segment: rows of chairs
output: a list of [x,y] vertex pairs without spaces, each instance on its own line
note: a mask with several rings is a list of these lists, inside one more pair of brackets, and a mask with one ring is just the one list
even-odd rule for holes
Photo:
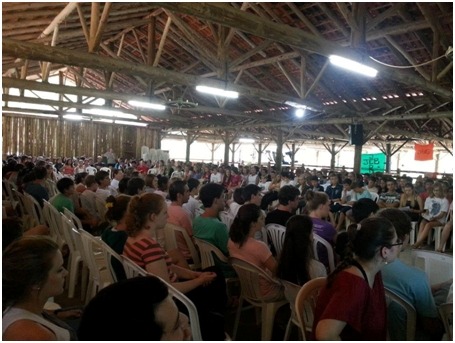
[[[115,262],[122,267],[124,274],[127,278],[151,275],[127,258],[119,255],[114,251],[103,241],[98,237],[91,234],[83,229],[80,220],[71,212],[66,209],[64,213],[60,213],[51,205],[45,201],[44,208],[45,218],[47,224],[54,227],[51,231],[56,235],[53,235],[54,240],[60,244],[66,244],[69,250],[68,261],[68,268],[69,275],[67,285],[69,298],[74,297],[75,287],[79,279],[79,272],[82,271],[81,280],[81,298],[87,304],[96,294],[100,290],[109,285],[118,281],[118,269],[115,268]],[[162,280],[167,284],[170,294],[182,302],[188,309],[193,338],[195,340],[202,340],[199,325],[199,320],[195,305],[183,294],[177,290],[171,285]]]

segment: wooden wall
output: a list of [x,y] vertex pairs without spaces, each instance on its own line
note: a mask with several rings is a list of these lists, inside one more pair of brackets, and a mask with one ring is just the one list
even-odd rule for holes
[[84,155],[88,157],[94,157],[104,154],[110,147],[118,157],[131,158],[140,158],[141,146],[145,145],[150,148],[159,149],[161,138],[160,130],[121,125],[85,121],[81,122],[70,121],[58,119],[10,116],[2,115],[2,154],[8,154],[59,157],[76,157]]

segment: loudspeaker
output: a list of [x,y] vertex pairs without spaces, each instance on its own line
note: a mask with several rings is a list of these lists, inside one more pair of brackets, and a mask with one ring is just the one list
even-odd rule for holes
[[353,145],[363,145],[364,142],[362,141],[364,140],[363,133],[363,125],[361,124],[352,124],[354,125],[350,125],[349,130],[350,144]]

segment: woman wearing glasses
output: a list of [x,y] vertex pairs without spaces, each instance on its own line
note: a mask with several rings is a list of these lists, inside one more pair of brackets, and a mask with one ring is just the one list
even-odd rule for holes
[[314,316],[313,333],[315,340],[386,340],[387,329],[385,293],[380,270],[387,264],[394,261],[399,252],[402,242],[398,240],[393,224],[387,219],[373,217],[363,220],[360,224],[360,228],[349,245],[352,251],[327,278],[327,285],[322,289],[318,298]]

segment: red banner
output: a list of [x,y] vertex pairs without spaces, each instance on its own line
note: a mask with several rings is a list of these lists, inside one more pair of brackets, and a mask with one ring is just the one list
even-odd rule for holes
[[419,161],[423,161],[432,160],[433,158],[433,150],[434,144],[429,144],[425,145],[419,144],[415,144],[415,160]]

